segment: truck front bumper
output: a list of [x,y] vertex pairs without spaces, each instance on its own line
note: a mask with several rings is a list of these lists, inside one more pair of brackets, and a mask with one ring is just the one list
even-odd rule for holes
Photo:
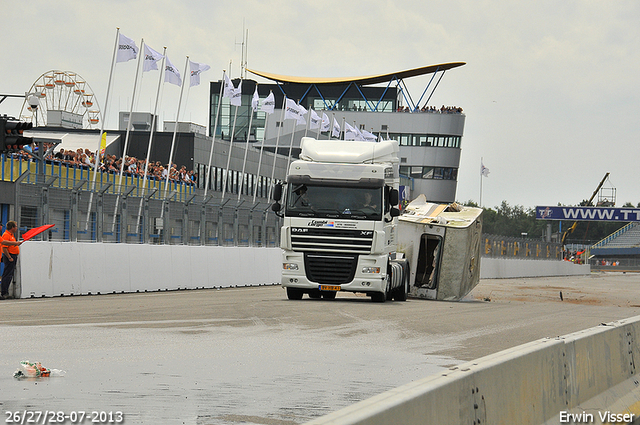
[[313,281],[309,279],[305,270],[304,253],[285,251],[283,253],[283,266],[281,280],[282,287],[291,287],[310,291],[320,289],[320,285],[339,286],[341,291],[360,292],[384,292],[386,281],[388,254],[376,255],[359,255],[353,279],[349,282],[340,284],[335,284]]

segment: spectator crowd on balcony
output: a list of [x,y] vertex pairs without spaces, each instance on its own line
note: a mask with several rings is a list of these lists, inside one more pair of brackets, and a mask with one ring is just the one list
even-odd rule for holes
[[[198,175],[192,170],[187,170],[185,165],[178,167],[174,162],[169,166],[158,161],[151,161],[147,164],[145,159],[141,159],[131,156],[125,156],[123,174],[132,177],[144,177],[146,167],[148,178],[162,181],[166,180],[168,173],[170,181],[193,185],[197,184]],[[63,164],[70,167],[91,170],[95,167],[95,153],[87,149],[79,148],[75,151],[62,148],[54,153],[54,144],[44,143],[43,147],[46,153],[45,160],[55,164]],[[105,154],[100,157],[99,171],[116,174],[120,173],[123,159],[113,155]],[[33,159],[34,153],[32,146],[24,146],[22,150],[11,152],[9,155],[15,158],[29,161]]]
[[[442,105],[439,109],[433,106],[424,105],[422,108],[417,107],[413,112],[441,113],[444,114],[461,114],[464,110],[460,107],[450,106],[446,106]],[[396,112],[412,112],[411,108],[399,106]]]

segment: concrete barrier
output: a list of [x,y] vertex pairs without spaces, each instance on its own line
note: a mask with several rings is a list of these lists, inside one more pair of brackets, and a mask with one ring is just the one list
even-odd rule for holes
[[531,277],[565,276],[578,275],[586,275],[590,274],[590,265],[579,265],[567,261],[535,260],[506,259],[486,257],[482,257],[480,264],[480,279],[508,278]]
[[640,316],[560,337],[542,339],[454,367],[447,371],[397,388],[310,422],[314,425],[379,425],[392,423],[400,425],[453,423],[460,424],[536,424],[587,423],[636,423],[640,418],[640,377],[636,373],[636,359],[640,359]]
[[152,245],[52,242],[30,242],[21,246],[17,292],[21,298],[49,296],[185,289],[257,285],[278,283],[280,279],[281,250],[276,248],[184,246],[180,245]]

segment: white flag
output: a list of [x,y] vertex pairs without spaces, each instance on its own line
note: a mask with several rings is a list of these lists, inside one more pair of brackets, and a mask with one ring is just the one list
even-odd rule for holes
[[483,165],[483,164],[481,160],[481,176],[483,176],[488,177],[488,176],[490,172],[488,168]]
[[332,137],[338,138],[340,137],[341,129],[341,128],[335,117],[333,118]]
[[238,87],[232,90],[232,92],[230,100],[230,104],[237,107],[241,106],[242,86],[242,79],[239,83]]
[[358,127],[354,127],[356,133],[356,137],[355,140],[360,141],[365,141],[365,138],[363,134]]
[[233,91],[235,88],[232,82],[227,74],[225,72],[224,77],[225,81],[224,82],[223,97],[225,97],[231,99],[233,94]]
[[210,69],[209,65],[189,61],[190,73],[190,87],[192,87],[200,84],[200,73],[201,73]]
[[300,115],[297,120],[297,124],[300,125],[304,125],[306,124],[306,120],[303,116],[307,114],[307,111],[302,105],[298,104],[298,110],[300,114]]
[[300,109],[300,105],[296,104],[292,99],[287,98],[285,104],[285,113],[284,118],[285,120],[289,119],[293,119],[300,123],[300,119],[302,119],[302,123],[304,123],[304,118],[302,113]]
[[258,111],[259,103],[259,97],[257,88],[257,84],[256,84],[254,93],[252,98],[251,105],[254,113]]
[[377,140],[377,136],[370,132],[366,130],[362,130],[362,135],[365,141],[375,142]]
[[310,129],[316,129],[320,127],[322,120],[318,114],[312,109],[311,108],[310,117]]
[[157,62],[161,60],[164,56],[147,45],[145,43],[144,48],[144,54],[143,69],[143,73],[151,70],[158,70]]
[[272,114],[274,112],[275,108],[275,97],[272,91],[269,95],[263,102],[260,110],[268,114]]
[[345,135],[344,139],[347,140],[355,140],[358,135],[358,131],[348,123],[346,121],[345,124]]
[[138,48],[133,40],[127,37],[120,33],[119,36],[118,50],[117,53],[116,62],[125,62],[137,58]]
[[326,113],[323,113],[321,126],[321,130],[322,132],[326,132],[330,130],[330,120]]
[[181,76],[179,70],[172,64],[167,55],[165,66],[165,76],[164,81],[181,87],[182,81]]

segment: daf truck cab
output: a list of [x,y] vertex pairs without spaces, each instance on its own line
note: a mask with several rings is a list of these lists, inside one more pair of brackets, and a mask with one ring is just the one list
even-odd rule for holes
[[405,301],[409,290],[408,282],[409,266],[407,260],[397,253],[398,197],[398,145],[397,141],[368,142],[333,140],[317,140],[306,137],[302,139],[300,159],[291,163],[285,184],[275,186],[273,210],[283,218],[281,230],[282,266],[281,283],[290,299],[300,300],[305,294],[312,298],[334,299],[339,291],[363,292],[378,303],[393,299]]

